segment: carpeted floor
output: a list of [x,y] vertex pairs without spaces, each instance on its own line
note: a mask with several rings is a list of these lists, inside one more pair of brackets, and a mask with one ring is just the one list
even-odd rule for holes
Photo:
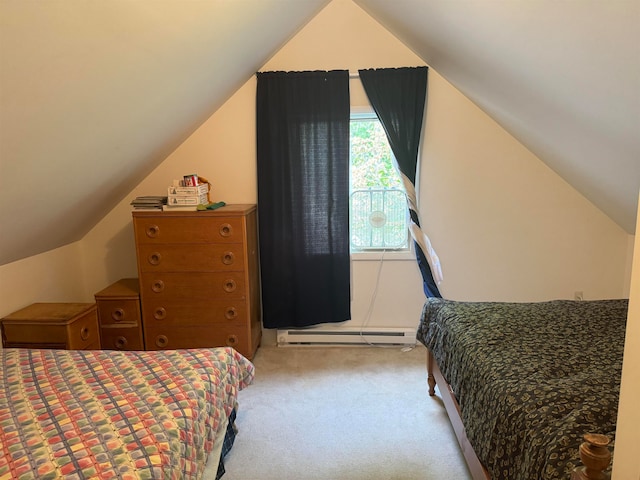
[[[254,359],[257,374],[254,383],[240,394],[237,424],[239,431],[234,447],[225,460],[226,473],[222,480],[374,480],[427,479],[466,480],[470,477],[440,398],[428,396],[426,380],[426,350],[420,346],[404,353],[398,348],[356,347],[261,347]],[[208,471],[204,478],[213,478]]]

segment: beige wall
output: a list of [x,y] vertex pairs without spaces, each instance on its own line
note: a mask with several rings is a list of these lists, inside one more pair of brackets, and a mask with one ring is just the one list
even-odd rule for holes
[[86,297],[83,267],[81,256],[81,242],[74,243],[36,256],[26,258],[0,267],[0,317],[36,302],[75,302],[92,301]]
[[[586,299],[627,296],[629,289],[631,243],[633,239],[555,174],[434,71],[430,70],[428,103],[419,190],[423,224],[442,261],[445,279],[440,288],[445,297],[461,299],[498,300],[543,300],[551,298],[572,298],[575,291],[583,291]],[[45,296],[63,301],[92,299],[92,294],[121,277],[137,275],[129,202],[136,195],[163,194],[172,179],[194,171],[212,180],[214,199],[232,203],[257,201],[255,157],[255,77],[251,77],[238,91],[89,233],[61,263],[57,253],[49,253],[0,268],[0,282],[8,287],[10,301],[2,301],[3,314]],[[347,69],[424,65],[418,57],[350,1],[332,2],[262,68],[262,70]],[[380,326],[415,326],[423,300],[419,273],[413,261],[385,261],[370,324]],[[379,263],[362,260],[353,264],[353,325],[360,325],[369,307]],[[358,80],[351,80],[352,104],[356,105],[367,103]],[[50,289],[49,277],[56,277],[57,289]],[[11,281],[19,270],[23,283]],[[74,269],[72,276],[59,274]]]
[[423,221],[442,262],[445,279],[441,292],[447,297],[468,300],[490,299],[523,301],[573,297],[575,291],[582,291],[586,299],[621,297],[628,292],[629,236],[500,127],[438,75],[431,71],[428,114],[422,163],[421,200]]
[[[573,298],[574,291],[583,291],[586,299],[620,297],[628,294],[629,235],[593,206],[434,71],[430,70],[425,142],[421,157],[422,182],[419,186],[423,223],[442,261],[445,279],[440,290],[450,298],[489,300],[545,300],[551,298]],[[106,282],[135,271],[132,236],[128,203],[136,194],[162,194],[172,179],[194,171],[212,180],[214,199],[231,203],[257,201],[255,169],[255,78],[250,79],[84,240],[90,290],[97,290]],[[261,69],[271,70],[349,69],[423,65],[421,60],[350,1],[332,2]],[[370,324],[380,326],[415,326],[423,301],[419,272],[413,261],[385,261]],[[371,261],[353,262],[353,325],[364,323],[374,289],[379,263]],[[353,106],[367,103],[358,79],[350,81]]]
[[[632,275],[624,354],[619,408],[616,435],[615,454],[613,466],[613,480],[640,480],[640,462],[638,458],[639,451],[637,433],[640,428],[640,410],[638,406],[640,402],[640,363],[640,236],[638,236],[636,226],[635,252],[633,259],[633,271]],[[640,208],[636,225],[640,225]]]

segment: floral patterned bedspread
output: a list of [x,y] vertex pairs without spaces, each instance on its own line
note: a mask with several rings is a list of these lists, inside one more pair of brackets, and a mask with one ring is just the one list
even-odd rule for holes
[[584,433],[604,433],[614,440],[628,304],[628,300],[576,301],[555,301],[536,303],[461,302],[433,298],[425,303],[417,337],[433,354],[444,376],[451,385],[459,404],[467,435],[477,455],[494,480],[567,479],[575,466],[580,464],[578,450]]
[[236,406],[238,391],[251,383],[254,373],[253,364],[231,348],[201,349],[148,352],[120,351],[80,351],[9,349],[0,350],[0,479],[60,479],[200,479],[217,435],[225,435],[226,420]]

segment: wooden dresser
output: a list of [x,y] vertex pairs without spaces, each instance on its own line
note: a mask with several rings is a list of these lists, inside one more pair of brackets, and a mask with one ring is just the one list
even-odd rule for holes
[[133,212],[145,346],[146,350],[231,346],[251,360],[261,340],[261,316],[258,265],[256,205],[228,205],[213,211]]
[[96,304],[92,303],[34,303],[1,319],[3,346],[7,348],[37,348],[87,350],[100,349],[100,340]]
[[112,350],[144,350],[141,311],[139,296],[139,283],[137,278],[123,278],[95,294],[95,298],[98,310],[98,318],[100,326],[101,348]]

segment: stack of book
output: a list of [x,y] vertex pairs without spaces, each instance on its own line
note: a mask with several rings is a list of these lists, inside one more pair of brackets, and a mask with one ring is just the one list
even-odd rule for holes
[[169,211],[180,210],[194,211],[198,209],[198,205],[209,205],[209,183],[202,183],[194,186],[173,185],[168,187],[168,195],[166,205],[163,206],[163,210]]
[[132,206],[134,211],[138,211],[149,210],[153,211],[158,210],[162,210],[164,205],[166,205],[167,201],[167,196],[139,196],[134,199],[130,203]]

